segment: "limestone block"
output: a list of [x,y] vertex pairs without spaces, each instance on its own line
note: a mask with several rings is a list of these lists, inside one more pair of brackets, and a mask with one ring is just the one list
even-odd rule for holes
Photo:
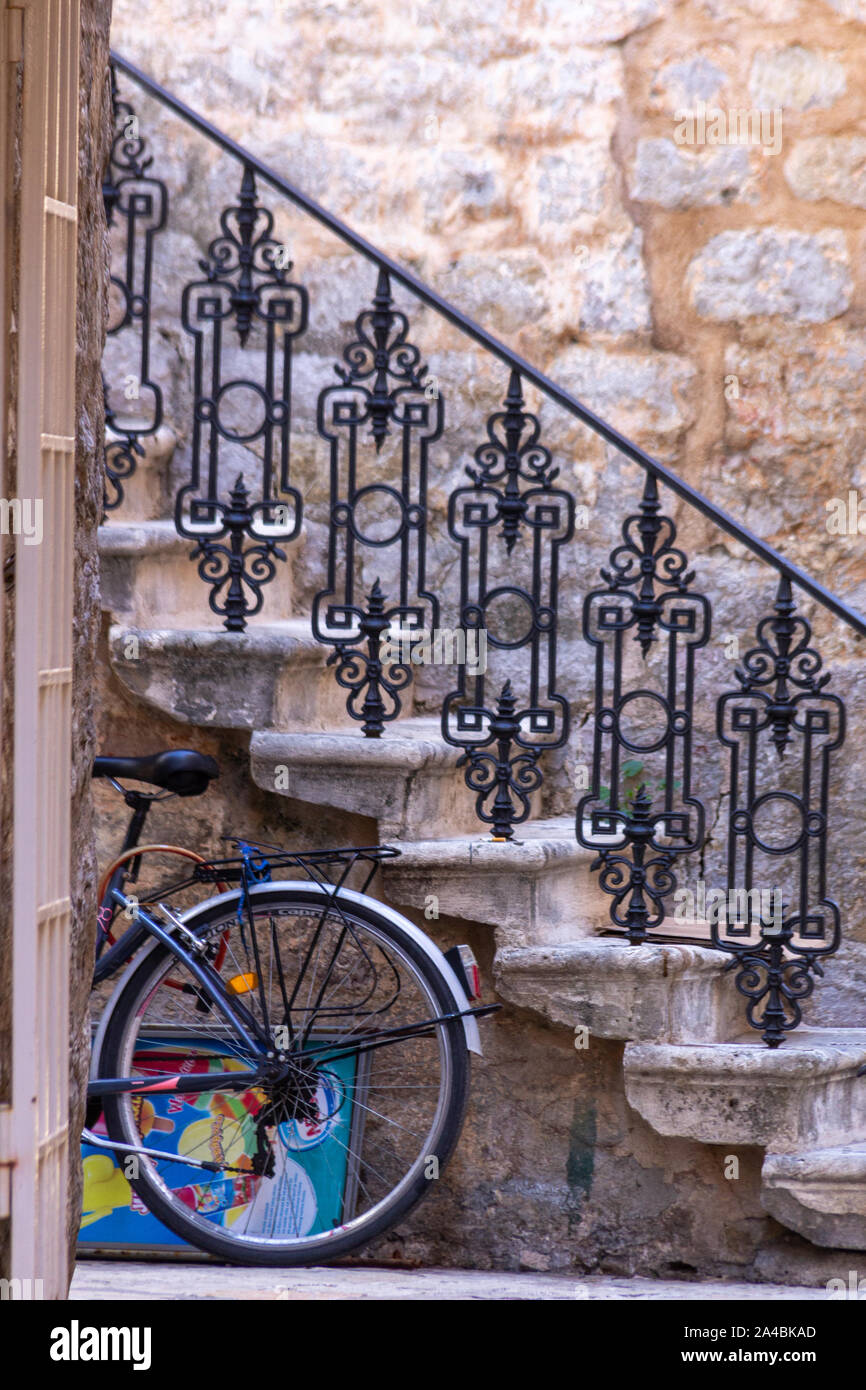
[[852,1144],[830,1148],[789,1154],[767,1153],[762,1170],[761,1201],[766,1210],[785,1226],[819,1246],[852,1250],[866,1250],[866,1144]]
[[[198,560],[193,560],[194,542],[177,534],[173,521],[124,522],[111,520],[99,529],[101,605],[118,619],[141,628],[162,627],[222,629],[222,618],[209,607],[210,588],[198,575]],[[292,604],[291,569],[283,562],[277,560],[277,578],[264,590],[267,617],[275,621],[290,617]]]
[[772,227],[746,231],[725,231],[713,237],[692,259],[686,277],[693,305],[701,316],[722,321],[778,314],[803,323],[828,321],[847,310],[851,300],[852,288],[845,234],[838,228],[826,228],[812,235],[787,228]]
[[793,44],[787,47],[759,51],[754,55],[750,75],[750,92],[753,103],[759,108],[804,111],[809,109],[830,107],[846,90],[846,71],[844,65],[834,57],[805,47],[799,44]]
[[642,254],[643,244],[642,232],[636,228],[626,237],[611,238],[598,250],[590,249],[582,272],[583,294],[579,322],[582,329],[616,335],[650,331],[652,324],[649,285]]
[[377,819],[380,839],[400,839],[473,830],[476,825],[473,794],[467,789],[462,772],[456,765],[461,751],[448,745],[441,737],[438,720],[399,720],[390,725],[381,739],[365,739],[359,726],[322,733],[256,732],[251,742],[252,777],[260,787],[315,804],[339,808]]
[[[550,375],[612,424],[661,458],[668,459],[675,455],[687,429],[695,417],[696,403],[694,396],[695,369],[687,359],[673,354],[612,352],[575,345],[567,348],[556,357],[550,368]],[[568,427],[574,432],[573,422],[567,420]]]
[[496,926],[499,946],[569,942],[608,923],[609,897],[599,889],[596,876],[589,872],[594,855],[576,843],[572,818],[530,821],[516,828],[515,840],[500,843],[482,835],[401,844],[402,857],[384,868],[385,894],[394,902],[423,908],[430,895],[436,898],[439,913]]
[[[155,433],[141,438],[142,453],[135,455],[136,463],[135,472],[128,478],[122,480],[123,502],[110,516],[112,523],[122,518],[123,522],[163,518],[168,508],[168,477],[176,440],[174,430],[164,423]],[[118,431],[106,429],[106,445],[124,438]],[[140,422],[130,417],[129,427],[134,428]],[[109,485],[108,500],[112,500],[114,493]]]
[[320,728],[336,723],[344,707],[344,693],[336,684],[332,670],[324,668],[329,649],[312,638],[307,620],[249,627],[244,633],[180,629],[147,630],[113,625],[110,631],[112,669],[125,686],[144,702],[182,722],[197,726],[250,729],[276,726]]
[[722,977],[726,962],[720,953],[697,946],[646,943],[637,947],[611,937],[571,942],[563,945],[502,949],[495,956],[494,971],[498,993],[513,1003],[534,1010],[556,1023],[587,1026],[592,1037],[662,1042],[703,1042],[729,1039],[741,1025],[739,1000],[729,978]]
[[672,8],[669,0],[542,0],[540,17],[545,28],[555,28],[562,41],[608,43],[615,43],[659,20],[668,14]]
[[866,25],[866,0],[827,0],[828,5],[845,20],[849,19]]
[[741,202],[754,203],[758,197],[756,169],[760,156],[740,145],[723,145],[697,150],[677,145],[671,138],[651,138],[638,141],[631,179],[631,197],[671,209],[679,209]]
[[834,202],[861,208],[866,206],[866,136],[856,135],[817,136],[799,141],[795,146],[784,166],[785,177],[793,193],[798,197],[808,201],[827,199]]
[[673,119],[678,110],[692,109],[697,101],[718,102],[722,91],[728,80],[728,73],[722,63],[734,56],[730,50],[723,54],[699,50],[686,57],[677,57],[662,64],[653,76],[649,94],[651,109],[665,113]]
[[644,1042],[628,1043],[623,1060],[628,1102],[661,1134],[693,1139],[709,1144],[760,1145],[785,1154],[807,1146],[825,1146],[866,1140],[866,1087],[855,1072],[866,1062],[866,1029],[821,1030],[801,1027],[777,1050],[768,1049],[759,1039],[707,1046],[658,1045]]

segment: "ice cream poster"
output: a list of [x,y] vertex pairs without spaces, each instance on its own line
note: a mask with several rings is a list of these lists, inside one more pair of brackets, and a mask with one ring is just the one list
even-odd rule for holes
[[[229,1226],[240,1220],[248,1233],[316,1235],[349,1220],[353,1178],[348,1157],[357,1148],[353,1140],[360,1080],[357,1058],[349,1056],[330,1061],[320,1070],[316,1099],[317,1119],[290,1119],[269,1130],[275,1162],[269,1177],[252,1172],[257,1143],[256,1114],[266,1101],[260,1090],[175,1094],[167,1092],[134,1098],[138,1127],[148,1146],[179,1155],[178,1164],[160,1163],[160,1174],[188,1206],[215,1224]],[[79,1242],[82,1246],[167,1247],[188,1248],[187,1243],[150,1214],[128,1181],[125,1155],[83,1144],[84,1192]],[[180,1037],[167,1035],[138,1041],[135,1071],[160,1073],[245,1070],[245,1066],[217,1043],[197,1038],[194,1044]],[[183,1163],[184,1155],[220,1161],[245,1171],[216,1175]],[[93,1131],[105,1134],[102,1116]]]

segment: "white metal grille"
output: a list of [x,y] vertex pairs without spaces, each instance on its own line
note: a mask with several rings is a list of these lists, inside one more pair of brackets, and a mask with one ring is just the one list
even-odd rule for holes
[[65,1297],[67,1282],[66,1219],[68,1152],[68,1029],[72,607],[73,592],[79,0],[19,0],[15,7],[23,11],[23,121],[21,157],[18,436],[18,497],[42,504],[42,544],[16,537],[15,622],[12,1019],[13,1023],[12,1104],[4,1126],[0,1159],[13,1162],[11,1190],[11,1277],[42,1280],[44,1297]]

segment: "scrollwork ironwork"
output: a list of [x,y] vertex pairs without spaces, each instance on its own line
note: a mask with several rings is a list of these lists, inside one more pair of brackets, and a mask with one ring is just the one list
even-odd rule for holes
[[[678,886],[672,867],[679,857],[692,853],[703,844],[705,819],[703,803],[692,792],[691,782],[695,652],[708,643],[712,613],[707,597],[690,589],[694,578],[685,553],[675,545],[676,529],[672,519],[662,514],[656,477],[648,472],[638,512],[627,517],[622,528],[622,543],[613,549],[608,566],[600,571],[605,584],[586,595],[583,612],[583,635],[595,650],[595,721],[590,789],[577,806],[576,831],[579,843],[598,852],[593,865],[603,890],[613,896],[610,918],[637,945],[666,920],[665,900]],[[665,643],[663,689],[626,689],[626,638],[630,633],[645,661],[657,643]],[[650,780],[643,758],[657,764],[662,775]],[[630,794],[625,786],[628,772],[635,783]]]
[[[845,738],[845,707],[840,697],[825,691],[832,675],[822,671],[822,657],[811,645],[811,625],[798,613],[788,577],[781,575],[772,614],[758,622],[755,647],[749,649],[735,673],[740,688],[721,694],[717,706],[717,733],[729,751],[728,894],[744,895],[749,912],[712,920],[713,945],[734,956],[728,968],[737,970],[737,987],[749,1000],[747,1020],[774,1049],[801,1020],[801,1001],[811,993],[814,975],[822,974],[821,959],[837,951],[841,940],[840,907],[826,892],[830,760]],[[774,879],[784,872],[787,862],[787,882],[773,892],[786,898],[783,911],[772,921],[752,910],[757,867],[772,863]],[[761,791],[762,751],[770,746],[780,773],[774,789]],[[799,768],[790,756],[799,747]]]
[[[401,659],[387,660],[383,645],[393,625],[411,635],[438,628],[439,600],[426,584],[427,502],[429,446],[442,436],[444,404],[434,383],[428,382],[418,347],[409,341],[408,319],[394,307],[388,273],[379,271],[372,307],[361,312],[355,323],[355,338],[343,350],[343,362],[334,368],[340,383],[325,387],[318,396],[318,431],[331,450],[327,582],[313,602],[312,629],[317,640],[335,647],[328,663],[335,666],[338,683],[350,691],[346,707],[350,717],[362,723],[364,736],[377,739],[402,709],[400,695],[412,682],[412,671]],[[356,597],[363,582],[363,562],[386,551],[393,555],[392,578],[396,593],[388,604],[378,575],[365,603]],[[389,437],[397,451],[398,482],[381,481],[381,467],[366,458],[364,444],[371,439],[378,457]]]
[[[287,558],[279,543],[295,539],[302,521],[302,497],[290,480],[290,449],[293,342],[305,331],[308,315],[307,289],[289,281],[284,249],[273,237],[273,214],[259,204],[252,168],[244,166],[238,204],[220,214],[220,233],[209,245],[207,258],[199,262],[206,278],[186,285],[182,299],[182,324],[195,341],[191,480],[177,494],[174,517],[179,534],[198,542],[190,557],[199,561],[198,574],[211,588],[209,603],[229,631],[243,631],[248,618],[262,610],[262,587],[274,580],[278,562]],[[261,469],[260,500],[250,503],[250,493],[240,474],[224,501],[221,497],[222,452],[229,454],[228,467],[239,449],[248,449],[252,466],[255,452]],[[253,361],[260,364],[260,379],[242,375],[235,353],[251,345],[251,335],[260,350]],[[233,350],[225,336],[232,325],[241,348]]]
[[[114,133],[102,189],[106,220],[113,245],[113,264],[110,276],[110,314],[106,332],[110,339],[127,332],[137,336],[138,372],[129,376],[122,391],[103,380],[106,410],[104,511],[116,510],[124,500],[124,484],[132,475],[145,451],[141,441],[157,432],[163,420],[163,400],[160,386],[150,375],[151,299],[154,240],[165,225],[168,206],[167,186],[149,173],[154,159],[139,128],[138,118],[131,104],[119,97],[113,65],[109,70]],[[126,404],[133,401],[139,403],[133,412]],[[125,406],[121,409],[115,404],[122,398]]]
[[[572,495],[554,486],[559,470],[553,466],[550,450],[540,442],[539,419],[525,409],[520,375],[512,371],[502,411],[493,412],[487,423],[487,440],[474,451],[475,465],[465,468],[473,486],[455,489],[449,503],[449,532],[460,545],[460,615],[465,631],[485,632],[488,651],[527,653],[520,700],[513,689],[517,674],[509,674],[493,704],[487,693],[496,673],[460,666],[457,687],[447,695],[442,712],[442,731],[446,741],[465,750],[460,760],[469,789],[476,793],[476,814],[497,839],[510,839],[531,813],[531,795],[543,784],[539,761],[544,750],[564,746],[570,725],[568,701],[556,690],[556,666],[560,548],[573,537],[575,515]],[[520,630],[515,635],[496,613],[511,609]],[[497,582],[490,572],[498,563],[509,579],[523,578],[524,582]],[[496,554],[497,536],[506,554]]]

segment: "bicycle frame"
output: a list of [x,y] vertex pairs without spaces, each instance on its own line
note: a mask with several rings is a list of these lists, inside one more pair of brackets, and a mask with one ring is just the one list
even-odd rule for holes
[[[207,993],[209,999],[252,1054],[261,1056],[263,1066],[256,1071],[215,1073],[198,1076],[169,1075],[142,1080],[137,1078],[99,1078],[91,1080],[88,1086],[88,1099],[110,1094],[176,1091],[180,1093],[206,1092],[217,1085],[225,1089],[248,1089],[264,1078],[265,1064],[275,1058],[274,1043],[244,1006],[230,995],[219,973],[202,957],[204,948],[186,929],[183,923],[161,903],[160,908],[169,919],[173,927],[189,937],[194,944],[189,949],[139,905],[115,889],[110,893],[117,905],[132,913],[135,923],[142,928],[136,935],[141,943],[149,934],[161,943],[186,967]],[[131,945],[129,955],[138,947]]]

